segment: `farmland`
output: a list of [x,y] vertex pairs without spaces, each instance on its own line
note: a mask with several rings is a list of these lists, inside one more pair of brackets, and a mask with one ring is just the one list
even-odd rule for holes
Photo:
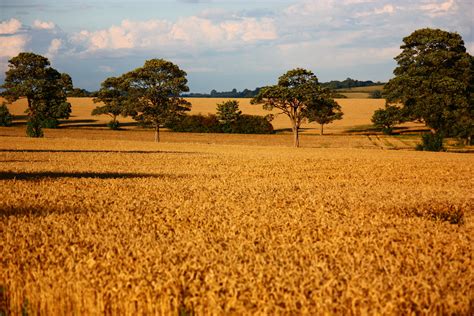
[[[352,129],[360,127],[364,128],[371,124],[370,118],[375,110],[384,107],[385,101],[381,99],[371,99],[362,98],[358,99],[336,99],[341,106],[344,113],[343,119],[334,122],[325,127],[325,132],[329,134],[340,134]],[[69,98],[68,100],[72,105],[72,114],[69,120],[63,120],[63,126],[73,128],[105,128],[107,123],[111,119],[106,115],[92,116],[91,112],[98,104],[93,103],[92,98]],[[216,104],[230,99],[216,98],[190,98],[188,99],[192,104],[192,109],[189,114],[201,114],[206,115],[210,113],[216,114]],[[276,114],[276,111],[269,111],[263,110],[261,106],[250,104],[250,99],[238,99],[240,108],[244,114],[261,115]],[[24,123],[25,119],[24,112],[27,106],[26,99],[21,99],[9,106],[11,112],[19,117],[17,123]],[[289,120],[285,115],[277,115],[272,122],[275,129],[280,130],[290,129],[291,127]],[[302,125],[302,133],[311,134],[315,134],[319,133],[319,126],[315,123],[307,123]],[[120,122],[125,123],[123,128],[128,129],[136,129],[133,118],[125,118],[119,117]],[[412,129],[418,129],[422,126],[416,123],[403,124],[403,128]]]
[[[24,138],[24,124],[0,129],[0,265],[0,310],[10,310],[13,315],[25,312],[44,315],[69,314],[93,315],[102,314],[334,314],[471,314],[474,309],[474,265],[473,261],[474,211],[474,158],[471,154],[417,152],[412,150],[417,138],[346,133],[350,129],[370,124],[368,113],[384,104],[379,100],[341,100],[346,118],[329,126],[327,136],[314,135],[318,130],[317,125],[308,125],[302,136],[302,148],[291,149],[291,135],[283,132],[275,135],[236,135],[163,133],[162,143],[152,143],[152,132],[127,125],[124,131],[108,131],[101,126],[108,117],[90,117],[91,99],[74,99],[71,121],[59,130],[46,130],[44,139]],[[215,101],[195,100],[193,113],[215,112]],[[268,114],[243,100],[240,108],[248,114]],[[275,120],[276,128],[287,129],[285,117]],[[22,114],[21,100],[11,112]]]

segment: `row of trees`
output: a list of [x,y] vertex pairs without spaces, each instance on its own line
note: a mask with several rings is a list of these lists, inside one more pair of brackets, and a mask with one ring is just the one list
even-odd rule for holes
[[[408,121],[422,121],[430,128],[433,136],[423,138],[428,142],[447,136],[454,136],[464,139],[466,143],[472,143],[474,115],[474,58],[468,54],[460,35],[436,29],[420,29],[403,39],[402,53],[395,58],[398,64],[394,71],[395,77],[384,86],[383,96],[387,99],[386,108],[376,111],[371,120],[389,134],[395,124]],[[181,97],[183,92],[188,92],[186,73],[173,63],[160,59],[153,59],[145,62],[144,66],[119,76],[105,79],[94,101],[105,104],[96,108],[92,114],[109,114],[112,118],[111,127],[117,127],[117,116],[131,116],[140,123],[153,125],[155,131],[155,140],[159,141],[160,127],[177,120],[190,110],[191,104]],[[67,95],[73,91],[70,75],[60,73],[51,67],[47,58],[31,53],[21,53],[16,57],[12,58],[7,72],[2,94],[10,103],[24,96],[28,102],[28,136],[42,137],[42,127],[54,127],[60,118],[68,118],[72,107],[67,101]],[[280,77],[276,85],[260,88],[251,102],[269,110],[277,109],[291,120],[295,146],[299,147],[299,127],[305,121],[321,123],[321,135],[324,125],[342,117],[340,106],[333,99],[333,94],[319,83],[318,78],[310,71],[298,68],[289,71]]]

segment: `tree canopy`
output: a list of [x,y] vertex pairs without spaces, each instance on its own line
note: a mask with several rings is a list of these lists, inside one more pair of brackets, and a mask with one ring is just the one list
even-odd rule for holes
[[71,77],[67,74],[62,74],[50,66],[49,60],[45,57],[29,52],[23,52],[9,60],[9,69],[6,73],[4,84],[0,87],[5,90],[2,94],[10,103],[15,101],[22,97],[26,97],[28,104],[27,115],[28,113],[28,132],[29,136],[39,137],[42,136],[42,128],[46,122],[57,124],[59,119],[69,118],[71,110],[71,105],[67,101],[67,94],[73,87]]
[[279,114],[284,114],[289,117],[291,122],[295,147],[299,147],[299,130],[302,122],[307,119],[311,109],[314,112],[316,108],[320,108],[323,101],[326,103],[329,97],[319,84],[318,79],[313,72],[302,68],[298,68],[289,71],[280,77],[277,85],[269,86],[262,88],[256,97],[251,100],[252,104],[262,104],[264,109],[269,110],[275,108],[281,111]]
[[97,96],[93,99],[94,103],[102,103],[105,105],[98,106],[92,111],[91,115],[102,115],[104,114],[110,116],[112,119],[108,126],[112,129],[119,129],[119,124],[117,117],[121,115],[125,116],[137,114],[128,107],[128,98],[126,82],[123,77],[109,77],[101,85],[101,89],[97,92]]
[[159,142],[159,131],[161,126],[190,110],[191,104],[180,96],[181,93],[189,91],[187,84],[186,73],[173,63],[162,59],[152,59],[145,62],[144,66],[124,74],[121,78],[125,83],[124,87],[126,91],[125,97],[129,107],[128,111],[134,112],[133,117],[139,122],[152,124],[155,129],[155,141]]
[[339,104],[334,100],[330,97],[331,93],[329,90],[323,90],[323,92],[308,109],[307,112],[308,121],[311,122],[315,121],[321,125],[320,134],[323,135],[324,133],[324,125],[331,123],[335,120],[339,120],[343,118],[343,113]]
[[406,120],[419,120],[424,122],[434,133],[471,138],[473,131],[474,104],[472,95],[474,83],[473,58],[466,51],[463,40],[459,34],[436,29],[425,28],[416,31],[404,38],[401,47],[402,51],[395,59],[398,65],[394,71],[395,77],[388,82],[384,89],[384,95],[387,100],[387,105],[402,105]]

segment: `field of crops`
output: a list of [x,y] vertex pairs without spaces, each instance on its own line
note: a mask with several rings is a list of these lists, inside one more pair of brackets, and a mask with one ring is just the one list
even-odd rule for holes
[[[287,135],[263,135],[257,141],[270,140],[263,146],[247,146],[254,136],[214,135],[220,141],[199,141],[187,134],[167,134],[168,141],[158,144],[141,139],[125,140],[113,135],[137,135],[142,132],[108,132],[61,130],[44,139],[30,139],[14,134],[17,128],[3,128],[0,137],[0,312],[8,310],[14,315],[24,312],[41,315],[152,314],[173,315],[208,314],[341,314],[440,314],[472,315],[474,311],[474,195],[474,156],[467,154],[382,150],[366,137],[328,138],[307,135],[301,142],[308,146],[296,150],[274,140]],[[318,146],[323,139],[333,145]],[[175,142],[180,137],[188,142]]]
[[[329,134],[334,133],[340,133],[359,126],[366,126],[372,124],[370,119],[374,111],[385,106],[385,101],[381,99],[338,99],[337,102],[341,105],[344,116],[342,120],[336,121],[330,124],[325,127],[325,132]],[[79,127],[91,128],[98,127],[104,127],[111,118],[105,115],[97,116],[91,116],[91,112],[98,104],[93,103],[92,98],[68,98],[72,105],[72,113],[70,119],[64,122],[63,126],[76,128]],[[192,109],[190,114],[201,114],[206,115],[210,113],[216,113],[216,104],[230,99],[208,98],[190,98],[189,100],[192,104]],[[264,110],[260,105],[250,105],[250,99],[238,99],[241,109],[244,114],[259,115],[276,114],[276,111],[272,112]],[[277,115],[272,123],[275,129],[290,129],[291,125],[289,119],[284,115]],[[26,107],[26,100],[22,99],[9,106],[11,113],[18,116],[24,115]],[[303,133],[319,133],[319,125],[315,123],[303,124]],[[135,121],[131,118],[119,118],[120,122],[125,123],[132,123]],[[419,127],[419,124],[410,123],[405,125],[412,127]],[[19,121],[23,122],[25,118],[20,117]],[[124,128],[135,128],[124,125]]]

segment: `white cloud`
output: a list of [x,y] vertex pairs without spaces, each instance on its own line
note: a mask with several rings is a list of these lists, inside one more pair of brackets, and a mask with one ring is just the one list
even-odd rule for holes
[[51,30],[55,28],[56,27],[55,23],[51,22],[42,21],[38,20],[35,20],[33,23],[33,28],[41,30]]
[[120,25],[92,32],[84,30],[74,35],[72,40],[77,44],[81,43],[86,46],[89,53],[99,50],[153,49],[166,50],[174,50],[185,47],[199,50],[212,48],[225,50],[238,47],[242,44],[255,43],[261,41],[273,40],[277,38],[277,31],[273,20],[269,18],[239,18],[217,22],[210,19],[194,16],[182,18],[173,23],[163,20],[136,21],[124,20]]
[[57,38],[54,38],[51,42],[46,55],[49,59],[55,58],[54,57],[58,52],[62,45],[62,40]]
[[17,33],[21,28],[22,24],[20,21],[14,18],[11,19],[7,21],[0,22],[0,35],[4,35],[13,34]]
[[425,4],[420,6],[420,8],[431,16],[438,16],[446,14],[456,9],[457,7],[455,0],[446,0],[448,1],[441,2],[435,1],[431,1]]
[[389,4],[388,4],[380,8],[376,8],[370,11],[356,13],[355,16],[358,17],[365,17],[373,15],[389,14],[393,14],[396,10],[396,9],[393,5]]
[[18,55],[21,52],[25,50],[25,47],[28,41],[28,36],[24,35],[14,35],[16,36],[0,37],[0,71],[3,75],[8,68],[8,60],[13,57]]

